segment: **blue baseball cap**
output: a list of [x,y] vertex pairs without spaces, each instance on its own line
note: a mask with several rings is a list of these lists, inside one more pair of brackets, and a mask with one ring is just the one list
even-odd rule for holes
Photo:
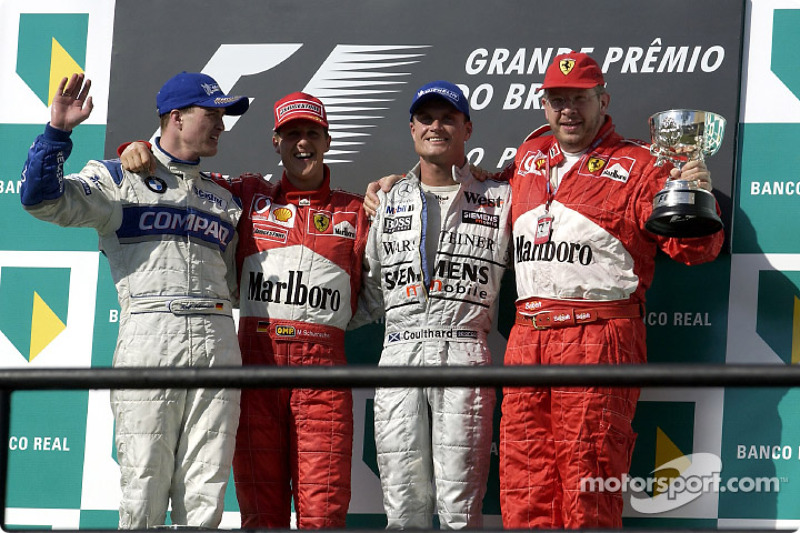
[[174,109],[180,109],[192,106],[211,108],[225,108],[225,115],[242,115],[249,109],[249,99],[245,96],[228,96],[220,88],[217,82],[211,77],[202,73],[192,73],[184,71],[174,76],[163,85],[156,97],[157,109],[159,116],[169,112]]
[[450,104],[466,116],[467,120],[470,120],[470,111],[468,101],[460,88],[456,85],[450,82],[441,80],[431,82],[421,87],[416,91],[409,110],[412,119],[415,112],[422,104],[434,98],[439,98]]

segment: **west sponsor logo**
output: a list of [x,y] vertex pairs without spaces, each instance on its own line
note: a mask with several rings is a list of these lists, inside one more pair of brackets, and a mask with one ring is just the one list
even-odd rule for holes
[[495,198],[489,197],[469,191],[464,191],[464,195],[467,202],[482,207],[502,207],[505,203],[505,199],[501,198]]
[[290,270],[286,281],[270,278],[266,280],[262,272],[249,272],[249,281],[247,298],[251,301],[301,306],[308,306],[315,309],[338,311],[341,305],[341,294],[339,290],[316,285],[307,285],[303,283],[303,272]]

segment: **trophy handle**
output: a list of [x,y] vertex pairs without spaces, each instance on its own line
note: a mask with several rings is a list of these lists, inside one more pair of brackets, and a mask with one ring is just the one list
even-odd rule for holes
[[654,167],[662,167],[666,161],[671,160],[671,159],[663,149],[655,144],[651,144],[649,150],[652,156],[656,157],[656,161],[654,163]]
[[686,163],[692,160],[704,160],[703,154],[702,152],[690,154],[683,158],[675,156],[674,153],[655,143],[650,145],[649,151],[652,156],[656,157],[654,164],[655,167],[662,167],[666,161],[671,162],[674,166],[680,170]]

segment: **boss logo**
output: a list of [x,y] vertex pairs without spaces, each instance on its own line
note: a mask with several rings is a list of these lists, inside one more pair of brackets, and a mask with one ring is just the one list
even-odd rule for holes
[[411,216],[402,216],[404,217],[389,218],[384,220],[383,234],[389,234],[402,231],[407,231],[411,229]]

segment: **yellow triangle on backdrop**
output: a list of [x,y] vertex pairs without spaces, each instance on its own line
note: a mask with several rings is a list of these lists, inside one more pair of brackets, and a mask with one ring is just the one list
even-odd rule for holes
[[34,297],[32,318],[31,325],[31,336],[29,362],[31,361],[57,336],[67,327],[36,292],[34,292]]
[[[691,462],[666,434],[661,428],[657,428],[656,451],[656,467],[677,459],[677,474],[660,476],[671,480],[677,477],[687,468],[691,465]],[[653,497],[659,493],[655,487]]]
[[793,313],[792,332],[791,355],[791,364],[797,364],[800,360],[800,301],[797,296],[794,296]]
[[74,73],[83,73],[83,70],[54,37],[52,40],[51,59],[48,101],[48,106],[51,105],[61,79],[65,77],[69,78]]

